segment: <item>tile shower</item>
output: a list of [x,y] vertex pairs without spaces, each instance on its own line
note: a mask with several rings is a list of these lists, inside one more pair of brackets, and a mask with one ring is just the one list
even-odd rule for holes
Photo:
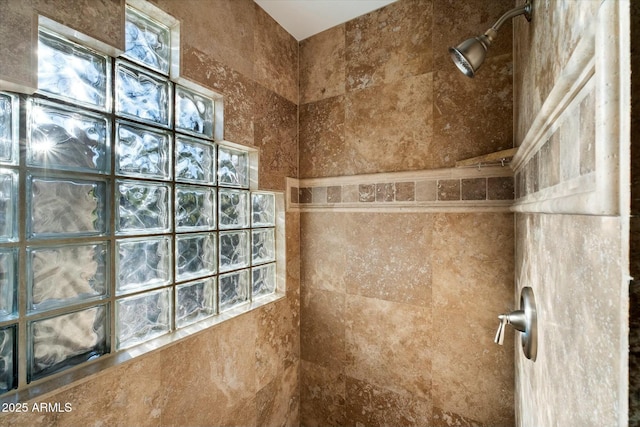
[[[517,399],[529,380],[552,371],[539,372],[516,357],[514,370],[513,334],[508,334],[503,348],[493,344],[497,314],[514,309],[514,277],[535,278],[533,267],[547,262],[538,248],[549,247],[554,255],[585,246],[610,255],[618,250],[615,219],[510,213],[514,184],[502,173],[486,175],[487,169],[454,169],[456,161],[512,147],[515,136],[521,140],[567,58],[555,63],[551,53],[526,66],[534,39],[541,51],[552,52],[559,43],[576,43],[583,30],[578,24],[533,30],[516,25],[514,45],[510,36],[499,37],[481,73],[473,81],[459,74],[445,50],[466,35],[483,32],[513,1],[402,0],[298,43],[250,0],[214,0],[204,9],[200,0],[151,0],[152,4],[181,20],[181,75],[224,95],[224,138],[260,150],[259,189],[285,191],[291,203],[286,213],[287,298],[213,327],[166,348],[136,358],[33,400],[72,404],[72,412],[0,414],[0,424],[12,426],[105,424],[116,425],[512,425],[543,417]],[[111,45],[122,48],[124,3],[69,0],[62,2],[3,0],[0,25],[0,79],[19,87],[29,86],[34,11]],[[535,13],[582,24],[595,17],[600,0],[556,3]],[[597,252],[574,253],[592,259],[593,270],[583,270],[582,280],[595,291],[600,280],[615,280],[618,268],[599,269]],[[589,241],[581,241],[579,232],[551,242],[530,237],[563,235],[566,230],[592,229]],[[539,408],[555,408],[542,391],[534,390]],[[572,301],[573,287],[562,293],[549,290],[547,295]],[[556,269],[553,277],[569,278],[572,268]],[[454,175],[422,175],[430,170],[455,171]],[[585,298],[580,309],[588,310],[593,302]],[[614,418],[606,406],[604,424]],[[500,31],[511,35],[510,22]],[[599,358],[588,359],[597,368]],[[583,410],[576,397],[575,410]]]
[[[506,206],[487,213],[487,182],[478,168],[466,170],[462,180],[424,178],[422,170],[454,167],[456,161],[512,147],[511,72],[511,38],[501,38],[487,67],[494,71],[468,83],[451,64],[446,48],[463,34],[483,31],[505,6],[504,2],[437,2],[401,1],[302,41],[300,48],[300,123],[301,295],[301,424],[309,425],[513,425],[513,356],[508,344],[503,349],[493,344],[496,314],[509,308],[513,297],[513,216]],[[479,99],[498,108],[488,109],[472,103]],[[500,177],[489,178],[492,197]],[[342,182],[333,176],[364,175]],[[470,191],[469,184],[482,185],[479,193]]]

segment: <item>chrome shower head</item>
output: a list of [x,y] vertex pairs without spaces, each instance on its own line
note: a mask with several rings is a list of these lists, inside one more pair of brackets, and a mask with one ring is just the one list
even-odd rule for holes
[[487,51],[496,37],[499,29],[507,20],[520,15],[525,15],[527,21],[531,21],[531,4],[529,0],[523,6],[510,10],[500,17],[498,21],[482,35],[470,38],[464,41],[457,46],[449,48],[449,52],[453,61],[463,74],[471,78],[473,78],[485,59]]
[[464,41],[454,48],[450,46],[449,52],[456,66],[467,76],[472,78],[485,60],[486,54],[491,43],[492,39],[486,35],[483,35],[471,38]]

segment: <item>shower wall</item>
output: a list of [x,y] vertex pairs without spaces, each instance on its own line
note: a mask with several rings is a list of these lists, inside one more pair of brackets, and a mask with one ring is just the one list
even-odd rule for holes
[[[640,114],[632,114],[631,119],[631,207],[630,232],[630,274],[632,278],[630,285],[629,336],[629,425],[636,425],[640,423],[640,280],[640,222]],[[636,113],[640,110],[640,52],[637,45],[632,43],[631,50],[631,112]],[[631,40],[640,40],[640,2],[630,2],[630,28]]]
[[[38,398],[33,401],[70,403],[73,409],[65,413],[0,413],[0,424],[6,426],[164,425],[299,425],[299,213],[286,213],[287,297],[283,299],[210,328],[169,347],[147,354]],[[259,184],[261,189],[284,190],[285,177],[297,177],[297,160],[298,43],[251,0],[163,1],[152,2],[181,21],[181,75],[224,95],[225,139],[260,149],[260,169]],[[124,2],[84,0],[44,1],[0,0],[0,79],[15,83],[16,87],[32,85],[34,65],[31,55],[35,50],[36,14],[42,14],[117,48],[124,48]]]
[[[516,168],[516,273],[517,295],[522,287],[531,285],[536,295],[539,329],[538,355],[535,363],[526,359],[519,350],[516,354],[516,424],[523,426],[561,425],[627,425],[627,394],[628,248],[628,177],[626,173],[628,154],[628,134],[624,133],[629,114],[628,98],[618,89],[628,84],[629,72],[624,63],[629,1],[535,1],[533,22],[514,21],[514,52],[515,140],[520,149],[514,161]],[[614,177],[611,185],[601,186],[610,176]],[[619,113],[606,116],[619,107]],[[614,59],[620,54],[621,65]],[[606,168],[612,175],[602,174]]]
[[[406,211],[400,204],[391,202],[382,209],[342,209],[328,203],[341,191],[337,186],[318,190],[325,203],[317,209],[304,209],[305,192],[301,192],[301,424],[307,426],[348,425],[474,425],[513,426],[513,334],[508,334],[504,348],[493,344],[498,314],[513,308],[513,215],[506,208],[497,213],[464,208],[456,212],[434,209]],[[380,182],[397,172],[405,174],[436,168],[453,168],[455,161],[512,147],[512,83],[511,24],[506,24],[484,69],[473,81],[462,75],[451,62],[446,48],[487,29],[497,17],[511,6],[511,1],[402,0],[300,42],[300,177],[309,179],[367,174]],[[374,200],[400,200],[401,187],[376,185]],[[342,199],[351,197],[342,186]]]

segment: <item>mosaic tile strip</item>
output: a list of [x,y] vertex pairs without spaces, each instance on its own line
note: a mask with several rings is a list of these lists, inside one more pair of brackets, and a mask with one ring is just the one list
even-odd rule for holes
[[568,108],[568,118],[557,126],[555,130],[535,153],[520,164],[515,174],[515,196],[516,200],[525,198],[545,190],[595,172],[595,102],[595,91],[589,91],[580,102]]
[[[463,170],[456,169],[418,172],[413,177],[405,173],[398,173],[395,181],[394,174],[368,175],[315,179],[289,180],[288,207],[301,209],[314,208],[372,208],[412,207],[446,208],[453,206],[462,208],[466,206],[470,208],[481,207],[508,208],[514,199],[514,179],[509,168],[505,167],[478,174],[478,168],[471,168]],[[491,176],[494,170],[496,176]]]

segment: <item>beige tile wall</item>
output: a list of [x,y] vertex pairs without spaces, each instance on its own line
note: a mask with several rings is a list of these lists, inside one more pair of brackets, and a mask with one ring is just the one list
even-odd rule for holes
[[[506,25],[484,70],[473,81],[460,74],[450,60],[446,48],[487,29],[513,3],[506,1],[401,0],[391,5],[302,41],[300,47],[300,189],[289,195],[302,208],[324,205],[325,209],[301,213],[301,423],[306,426],[345,425],[468,425],[513,426],[513,340],[502,347],[493,344],[497,315],[511,307],[513,296],[513,215],[508,213],[476,213],[471,207],[464,214],[380,212],[332,212],[330,205],[389,205],[505,200],[513,198],[512,178],[466,179],[418,180],[381,178],[384,173],[454,167],[455,161],[512,147],[511,25]],[[355,177],[329,184],[306,184],[306,179],[380,173],[380,181],[369,175],[360,184]]]
[[[633,114],[631,118],[631,209],[630,240],[630,275],[634,278],[631,282],[629,291],[630,302],[629,325],[630,330],[629,335],[629,425],[640,423],[640,287],[637,279],[640,275],[640,139],[640,115]],[[640,52],[635,48],[631,49],[631,66],[632,70],[631,79],[631,107],[632,111],[640,110]],[[630,3],[631,22],[631,40],[637,40],[640,36],[640,3],[634,2]]]
[[492,342],[497,325],[495,316],[512,306],[513,282],[513,215],[508,213],[429,214],[419,213],[318,213],[301,213],[302,270],[301,327],[301,421],[304,426],[344,425],[472,425],[513,426],[513,342],[510,334],[503,348]]
[[[564,425],[627,425],[627,373],[628,272],[625,228],[629,223],[624,205],[615,214],[608,216],[577,215],[569,197],[554,199],[555,209],[567,214],[522,212],[516,215],[516,260],[515,272],[518,289],[527,285],[533,288],[537,304],[539,331],[538,354],[535,363],[525,359],[521,352],[516,352],[516,394],[517,424],[521,426]],[[516,144],[521,145],[534,121],[555,105],[543,105],[551,93],[564,88],[559,83],[577,45],[588,36],[590,28],[614,19],[616,27],[626,21],[611,14],[615,6],[628,14],[629,3],[605,0],[586,0],[562,2],[535,2],[535,18],[530,24],[519,20],[514,28],[514,82],[516,121]],[[549,140],[516,169],[516,195],[518,199],[532,195],[543,198],[544,190],[592,172],[607,160],[593,151],[599,126],[604,126],[598,114],[603,112],[603,94],[613,92],[618,82],[628,78],[628,69],[617,70],[612,62],[610,70],[597,66],[593,78],[596,86],[580,101],[575,103],[551,123]],[[619,140],[606,141],[606,132],[600,134],[600,144],[620,145],[622,154],[627,144],[622,133],[618,133]],[[574,185],[570,194],[584,193],[593,189]],[[624,201],[628,183],[622,182],[620,196]],[[619,115],[629,115],[629,109],[624,105]],[[601,39],[596,38],[596,55],[600,46]],[[598,84],[604,85],[605,91],[598,91]],[[610,188],[611,195],[617,193],[617,188]]]
[[[251,425],[299,425],[299,262],[299,214],[289,212],[286,216],[287,298],[223,323],[173,345],[89,377],[58,392],[37,398],[35,402],[69,402],[74,410],[68,413],[28,414],[0,413],[0,426],[76,426],[99,425],[120,426]],[[181,75],[224,95],[225,121],[225,139],[260,148],[260,189],[285,190],[285,177],[297,177],[297,103],[298,99],[297,42],[251,0],[176,1],[160,0],[151,2],[181,21]],[[5,0],[0,3],[0,55],[0,76],[18,80],[33,69],[30,58],[34,13],[40,13],[118,48],[123,48],[124,1],[37,1]]]
[[454,166],[455,161],[512,147],[511,24],[505,25],[483,73],[473,80],[463,77],[451,63],[446,48],[460,42],[469,36],[484,32],[510,3],[503,1],[477,1],[469,2],[418,0],[401,0],[394,4],[326,31],[301,42],[300,65],[300,173],[303,178],[437,168]]

